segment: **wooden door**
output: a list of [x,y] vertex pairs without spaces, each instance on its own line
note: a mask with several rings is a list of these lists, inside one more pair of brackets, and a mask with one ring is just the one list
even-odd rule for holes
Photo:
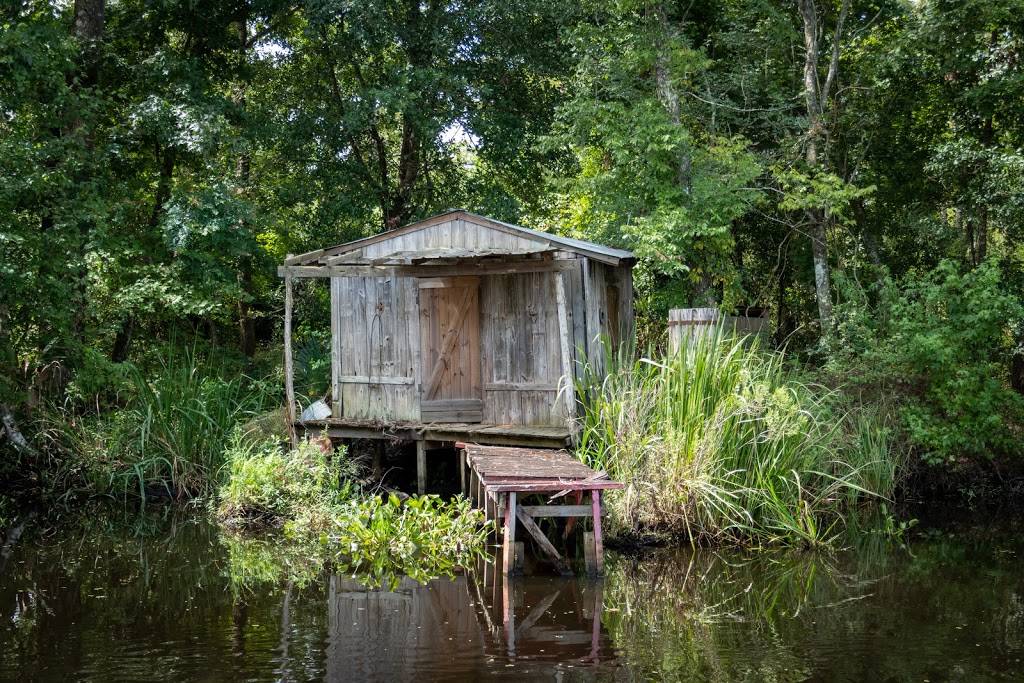
[[483,412],[481,359],[479,293],[479,279],[475,277],[453,277],[449,278],[423,278],[419,280],[419,302],[421,341],[421,418],[423,422],[481,422]]

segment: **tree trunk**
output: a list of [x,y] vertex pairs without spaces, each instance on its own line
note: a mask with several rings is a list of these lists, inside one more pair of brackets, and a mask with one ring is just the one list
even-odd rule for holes
[[33,458],[38,457],[38,452],[24,436],[19,429],[12,411],[5,405],[0,405],[0,435],[4,435],[17,450]]
[[135,316],[129,313],[122,321],[115,336],[110,356],[110,360],[115,363],[121,363],[127,360],[135,325]]
[[[237,279],[242,294],[237,303],[237,308],[240,350],[248,358],[254,357],[256,348],[255,321],[252,314],[253,284],[253,267],[251,254],[245,254],[239,259]],[[235,99],[236,105],[241,109],[246,106],[247,76],[244,72],[248,48],[248,6],[242,9],[242,16],[237,25],[242,74],[239,79]],[[250,181],[251,169],[251,157],[246,148],[240,154],[236,164],[236,174],[237,190],[239,194],[244,194],[247,190]],[[238,228],[247,232],[250,226],[243,220]]]
[[[96,86],[99,79],[100,47],[105,28],[105,0],[75,0],[72,33],[81,50],[77,77],[77,89],[87,90]],[[85,345],[85,322],[88,299],[88,271],[84,260],[91,233],[91,225],[88,219],[78,219],[79,242],[78,251],[79,264],[75,271],[72,322],[72,333],[79,349]],[[85,148],[90,151],[93,147],[91,131],[83,130],[84,122],[76,116],[71,125],[71,133],[83,138]],[[80,186],[84,186],[86,178],[78,177]],[[71,361],[72,368],[79,363]]]
[[[826,160],[819,157],[819,147],[828,136],[823,113],[829,101],[830,94],[838,74],[840,43],[844,21],[849,10],[850,0],[844,0],[837,21],[826,80],[823,86],[819,86],[819,63],[821,56],[819,40],[820,30],[816,7],[813,0],[799,0],[799,9],[803,24],[805,49],[804,70],[804,93],[808,118],[808,126],[805,159],[811,174],[818,168],[826,166]],[[812,254],[814,270],[816,298],[822,335],[830,334],[832,327],[832,310],[827,225],[828,217],[825,209],[818,208],[807,211],[809,223],[808,233],[812,241]]]

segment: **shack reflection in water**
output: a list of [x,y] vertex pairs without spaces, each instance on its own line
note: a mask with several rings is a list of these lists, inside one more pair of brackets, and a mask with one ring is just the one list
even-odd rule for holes
[[480,564],[450,580],[398,581],[391,590],[369,591],[344,575],[329,575],[320,562],[286,550],[276,538],[243,543],[218,531],[208,520],[156,515],[122,520],[92,515],[52,533],[29,530],[0,556],[0,680],[171,681],[425,681],[442,680],[587,681],[597,680],[806,681],[1024,680],[1024,540],[1016,517],[921,532],[902,545],[872,533],[858,536],[841,552],[714,552],[665,549],[633,556],[610,553],[604,581],[531,575],[502,582],[493,564]]

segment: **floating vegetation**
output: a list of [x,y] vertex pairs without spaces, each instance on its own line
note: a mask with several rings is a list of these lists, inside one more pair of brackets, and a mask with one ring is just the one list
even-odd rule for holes
[[[219,495],[218,519],[233,532],[223,537],[229,552],[229,575],[238,586],[286,580],[301,584],[310,582],[327,567],[352,576],[368,587],[395,585],[404,575],[419,581],[449,575],[481,557],[490,528],[482,514],[461,496],[447,502],[434,495],[411,497],[403,501],[393,494],[384,497],[362,491],[354,481],[355,467],[347,460],[344,448],[329,452],[316,442],[306,442],[288,453],[272,441],[249,443],[237,434],[227,455],[229,476]],[[282,533],[269,539],[266,530],[279,528]]]

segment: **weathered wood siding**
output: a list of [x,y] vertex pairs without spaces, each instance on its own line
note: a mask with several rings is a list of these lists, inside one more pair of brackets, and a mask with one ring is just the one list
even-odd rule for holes
[[481,295],[483,319],[484,421],[497,424],[558,425],[565,423],[565,408],[558,396],[558,387],[562,372],[555,284],[556,272],[541,272],[489,276],[482,280]]
[[416,282],[414,278],[389,276],[385,277],[332,277],[332,317],[333,345],[334,415],[339,418],[419,421],[418,381],[419,357],[419,334]]
[[579,271],[570,271],[567,275],[567,284],[571,283],[570,293],[573,323],[576,376],[581,379],[584,367],[589,366],[595,374],[604,375],[608,347],[614,352],[623,344],[632,345],[634,333],[633,286],[631,269],[627,266],[614,267],[589,259],[581,258]]
[[398,235],[367,246],[360,250],[361,257],[367,259],[377,258],[396,252],[406,252],[429,249],[446,248],[476,250],[484,250],[512,254],[533,252],[544,246],[535,241],[463,219],[456,218],[438,223],[416,231]]
[[[589,361],[598,374],[605,372],[602,339],[628,343],[633,337],[632,278],[629,266],[612,267],[581,257],[567,270],[489,275],[480,276],[480,355],[482,359],[483,422],[490,424],[564,426],[567,414],[564,395],[559,393],[563,363],[556,279],[563,278],[568,342],[575,379],[582,378],[584,365]],[[421,348],[420,278],[393,275],[376,277],[334,277],[331,281],[332,305],[332,357],[333,413],[335,417],[400,422],[421,420],[421,384],[426,380]]]

